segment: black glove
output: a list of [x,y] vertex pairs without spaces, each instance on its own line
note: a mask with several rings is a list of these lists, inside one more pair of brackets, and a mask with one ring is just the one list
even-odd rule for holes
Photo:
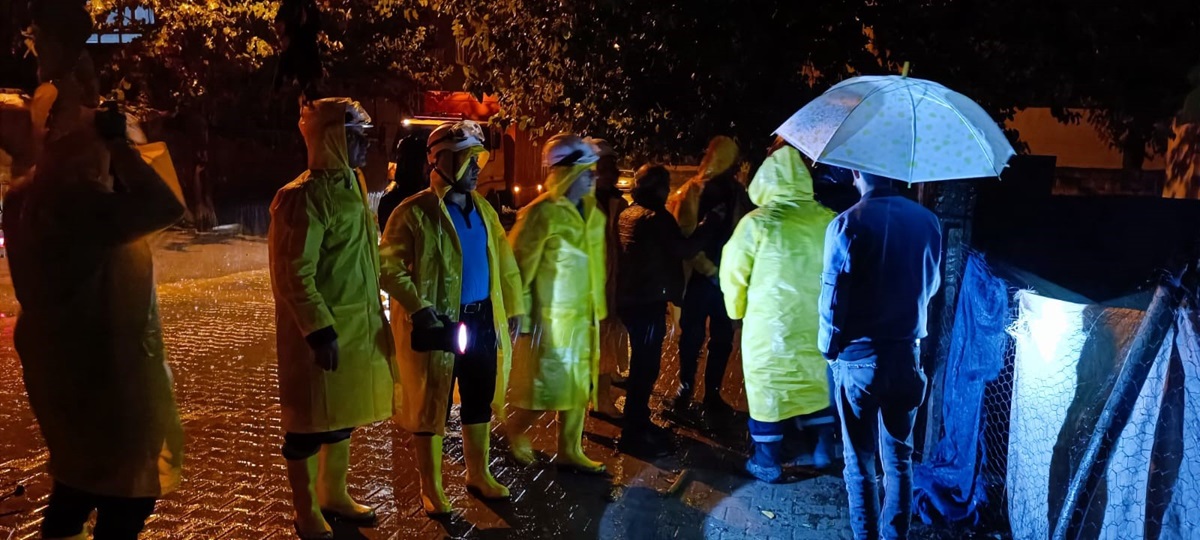
[[336,371],[338,366],[339,354],[337,335],[332,326],[315,331],[307,336],[306,340],[314,354],[314,362],[322,369],[326,371]]
[[117,141],[124,141],[126,138],[126,116],[119,108],[116,102],[110,101],[103,102],[95,113],[94,118],[95,127],[100,137],[106,141],[112,142]]
[[437,314],[439,324],[431,327],[419,327],[414,324],[411,334],[411,345],[414,351],[423,352],[441,351],[455,353],[459,353],[458,348],[458,331],[459,325],[454,323],[448,316]]

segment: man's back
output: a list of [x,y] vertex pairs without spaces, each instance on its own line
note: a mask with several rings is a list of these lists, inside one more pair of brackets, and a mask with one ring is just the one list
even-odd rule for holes
[[820,307],[822,316],[821,345],[835,349],[855,341],[916,340],[927,335],[927,310],[930,299],[940,285],[941,239],[940,223],[933,213],[893,191],[870,192],[858,203],[834,220],[827,229],[824,280]]

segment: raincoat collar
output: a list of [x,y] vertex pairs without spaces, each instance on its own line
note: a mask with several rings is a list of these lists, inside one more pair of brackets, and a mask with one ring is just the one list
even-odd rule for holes
[[767,157],[756,173],[749,187],[748,193],[751,200],[758,207],[774,202],[810,202],[815,200],[812,177],[797,148],[788,145],[777,150]]

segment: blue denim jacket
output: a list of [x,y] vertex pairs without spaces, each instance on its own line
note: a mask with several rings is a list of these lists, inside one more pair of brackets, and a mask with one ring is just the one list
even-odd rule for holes
[[817,344],[826,358],[835,359],[842,348],[849,343],[886,340],[916,340],[926,337],[928,304],[940,285],[940,267],[942,248],[940,223],[932,212],[895,192],[877,190],[864,196],[862,200],[832,221],[826,232],[822,293],[819,302],[820,326]]

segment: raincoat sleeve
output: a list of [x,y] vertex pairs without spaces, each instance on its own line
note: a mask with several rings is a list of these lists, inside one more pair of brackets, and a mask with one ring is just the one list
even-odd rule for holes
[[410,217],[413,208],[402,205],[387,222],[380,247],[381,286],[391,297],[397,300],[410,315],[434,305],[428,300],[421,297],[419,290],[413,279],[411,268],[415,265],[416,239]]
[[521,329],[522,333],[532,332],[532,321],[528,315],[532,313],[532,293],[533,281],[537,275],[550,227],[550,223],[543,205],[533,205],[519,218],[509,235],[513,254],[521,277],[519,312],[526,315],[522,320]]
[[844,327],[849,301],[848,297],[850,262],[851,236],[847,230],[845,219],[839,217],[831,222],[826,229],[821,291],[818,303],[819,320],[818,347],[827,360],[836,359],[840,351],[841,333]]
[[723,294],[727,312],[730,318],[736,320],[743,319],[746,315],[749,285],[759,241],[759,228],[755,219],[749,217],[738,224],[730,240],[723,248],[719,275],[720,287]]
[[316,273],[322,244],[327,226],[327,221],[309,186],[301,186],[280,191],[271,209],[272,220],[278,224],[271,242],[276,254],[272,261],[272,273],[275,278],[278,297],[286,304],[287,311],[291,313],[304,336],[334,325],[334,316],[316,286]]
[[98,204],[84,206],[96,214],[91,217],[100,225],[81,226],[78,232],[88,235],[99,235],[106,243],[123,244],[169,227],[182,217],[185,209],[172,190],[153,168],[144,161],[138,151],[126,144],[110,145],[112,164],[124,192],[115,193],[103,193]]
[[524,304],[522,294],[523,288],[522,275],[514,256],[512,248],[503,234],[503,227],[496,213],[492,212],[488,214],[489,220],[488,226],[490,231],[494,231],[497,257],[496,268],[499,274],[501,286],[501,293],[506,313],[509,318],[527,314],[527,309]]

